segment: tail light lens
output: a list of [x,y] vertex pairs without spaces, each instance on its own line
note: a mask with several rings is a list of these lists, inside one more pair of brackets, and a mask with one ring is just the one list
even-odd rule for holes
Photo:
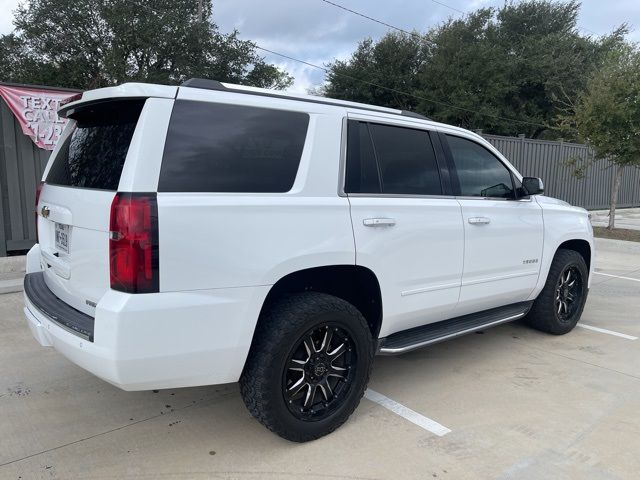
[[158,221],[156,193],[117,193],[111,205],[109,246],[110,264],[110,284],[112,289],[129,293],[150,293],[159,291],[158,235]]
[[38,209],[39,201],[44,182],[40,182],[36,188],[35,197],[35,219],[36,239],[36,243],[39,243],[38,221]]

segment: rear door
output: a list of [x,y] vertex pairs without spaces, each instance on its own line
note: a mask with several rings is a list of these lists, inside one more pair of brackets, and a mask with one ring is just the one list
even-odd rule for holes
[[526,300],[535,288],[539,274],[543,243],[543,220],[541,207],[529,197],[516,198],[516,188],[518,180],[508,167],[489,149],[470,138],[448,134],[441,136],[452,164],[450,168],[462,210],[465,231],[464,268],[459,302],[455,315],[462,315]]
[[93,316],[96,303],[109,288],[109,224],[111,203],[117,191],[131,142],[145,103],[144,99],[111,100],[76,108],[62,144],[56,151],[47,171],[37,210],[39,242],[46,284],[55,295],[73,307]]
[[349,198],[356,246],[356,263],[372,270],[380,281],[384,314],[381,336],[450,317],[458,300],[463,262],[463,229],[460,205],[450,193],[437,135],[423,129],[397,125],[384,125],[373,119],[369,120],[348,120],[345,184],[345,191]]

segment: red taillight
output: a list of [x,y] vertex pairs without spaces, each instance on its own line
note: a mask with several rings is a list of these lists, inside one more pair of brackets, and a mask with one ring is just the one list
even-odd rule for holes
[[44,183],[45,182],[40,182],[40,184],[36,187],[35,198],[35,218],[36,238],[36,242],[39,243],[38,222],[38,207],[40,196]]
[[150,293],[159,291],[158,232],[158,221],[156,193],[116,193],[111,206],[109,244],[110,266],[110,283],[112,289],[130,293]]

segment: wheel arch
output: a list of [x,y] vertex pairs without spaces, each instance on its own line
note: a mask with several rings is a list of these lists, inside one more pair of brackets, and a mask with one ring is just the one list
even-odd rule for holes
[[560,249],[565,249],[574,251],[581,255],[585,261],[589,274],[588,285],[590,286],[593,268],[594,254],[592,241],[588,236],[576,235],[567,236],[557,242],[550,242],[553,244],[549,249],[545,244],[545,253],[542,259],[542,264],[536,287],[530,295],[528,300],[535,300],[545,286],[553,260]]
[[382,322],[382,301],[380,285],[376,275],[368,268],[356,265],[332,265],[307,268],[289,273],[278,280],[270,289],[263,302],[255,328],[252,340],[252,347],[255,341],[255,335],[265,310],[277,299],[286,294],[310,291],[324,293],[338,297],[354,305],[362,314],[366,320],[374,340],[378,338]]
[[575,251],[581,255],[585,261],[587,269],[590,273],[591,267],[592,256],[591,247],[590,243],[586,240],[582,239],[572,239],[563,242],[559,245],[554,254],[561,249],[571,250]]

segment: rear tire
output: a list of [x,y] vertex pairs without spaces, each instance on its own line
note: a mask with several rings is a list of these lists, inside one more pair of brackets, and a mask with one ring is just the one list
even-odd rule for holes
[[297,442],[310,441],[329,434],[345,422],[358,405],[367,386],[374,352],[371,333],[364,317],[353,305],[337,297],[315,292],[304,292],[279,299],[269,306],[260,319],[249,356],[240,380],[242,398],[251,414],[273,432],[286,439]]
[[532,327],[545,332],[557,335],[565,334],[571,331],[580,319],[588,295],[588,269],[584,259],[580,254],[573,250],[559,249],[556,253],[550,268],[545,286],[536,300],[526,318],[526,322]]

